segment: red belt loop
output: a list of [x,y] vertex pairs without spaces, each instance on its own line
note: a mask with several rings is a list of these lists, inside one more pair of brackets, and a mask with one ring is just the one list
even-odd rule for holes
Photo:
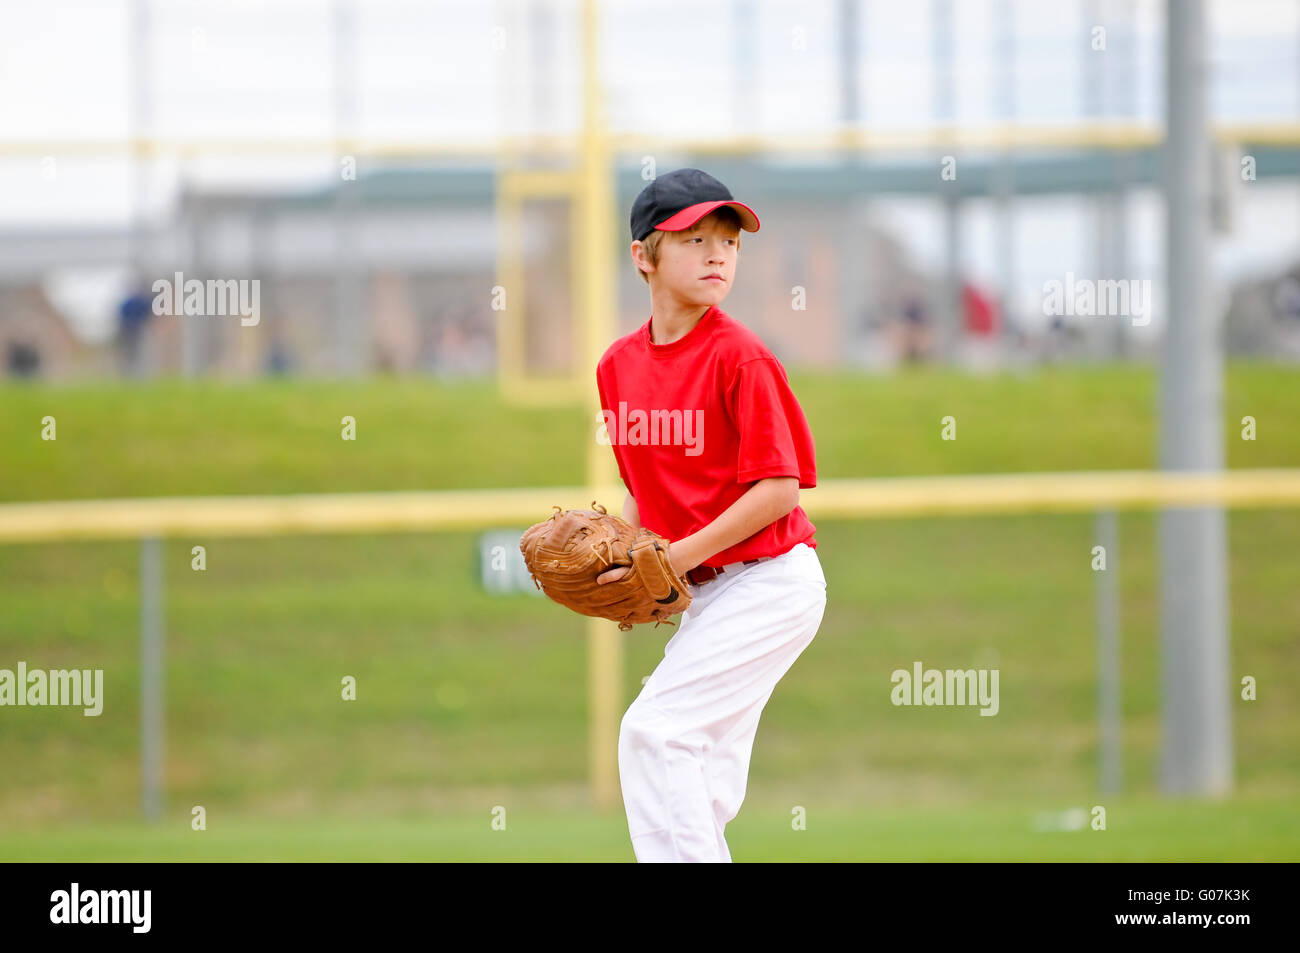
[[687,580],[697,586],[715,579],[719,573],[712,567],[701,565],[687,572]]

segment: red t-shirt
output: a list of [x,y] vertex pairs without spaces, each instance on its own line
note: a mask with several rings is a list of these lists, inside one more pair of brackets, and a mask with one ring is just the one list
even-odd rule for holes
[[[757,481],[768,477],[797,477],[800,489],[816,486],[814,442],[805,415],[791,390],[784,368],[754,331],[712,306],[686,335],[670,344],[656,344],[651,341],[650,321],[613,343],[601,358],[596,375],[605,426],[624,483],[635,499],[642,525],[674,541],[698,531],[716,519]],[[802,508],[798,507],[750,537],[712,556],[703,564],[716,567],[747,559],[784,554],[801,541],[816,549],[815,528]]]

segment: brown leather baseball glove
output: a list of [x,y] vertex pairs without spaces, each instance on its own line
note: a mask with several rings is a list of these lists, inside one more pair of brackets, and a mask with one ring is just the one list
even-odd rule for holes
[[[536,586],[554,601],[584,615],[605,618],[619,623],[620,630],[630,630],[633,624],[670,622],[670,617],[687,609],[692,600],[686,582],[674,572],[669,559],[669,540],[646,528],[637,529],[619,517],[609,515],[604,507],[593,501],[593,510],[565,510],[555,505],[556,512],[548,519],[529,528],[522,536],[520,547]],[[596,577],[614,566],[632,567],[621,579],[599,584]]]

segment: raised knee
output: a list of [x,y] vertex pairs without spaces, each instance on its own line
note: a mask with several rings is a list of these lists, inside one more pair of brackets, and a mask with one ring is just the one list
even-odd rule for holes
[[676,754],[685,754],[693,757],[707,751],[710,746],[710,741],[707,736],[674,718],[668,713],[656,708],[634,704],[625,714],[620,725],[619,748],[621,754],[636,751],[649,751],[660,757],[670,757]]
[[619,745],[620,749],[661,749],[666,746],[669,740],[668,720],[663,713],[644,705],[634,704],[625,712],[620,724]]

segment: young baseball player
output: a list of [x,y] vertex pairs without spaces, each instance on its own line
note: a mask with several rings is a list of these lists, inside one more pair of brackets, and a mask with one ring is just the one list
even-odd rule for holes
[[[731,861],[723,831],[744,800],[751,752],[761,712],[776,685],[818,631],[825,607],[825,580],[816,551],[815,528],[799,504],[799,489],[816,486],[814,440],[782,366],[756,334],[718,308],[734,282],[742,230],[757,232],[759,218],[718,180],[698,169],[681,169],[656,178],[635,200],[631,213],[632,259],[651,291],[651,319],[609,347],[598,364],[597,381],[606,427],[628,495],[621,515],[635,526],[646,526],[670,540],[669,561],[691,584],[692,605],[680,617],[660,663],[622,719],[619,743],[620,777],[632,843],[638,861]],[[599,576],[603,584],[628,571],[620,566]]]

